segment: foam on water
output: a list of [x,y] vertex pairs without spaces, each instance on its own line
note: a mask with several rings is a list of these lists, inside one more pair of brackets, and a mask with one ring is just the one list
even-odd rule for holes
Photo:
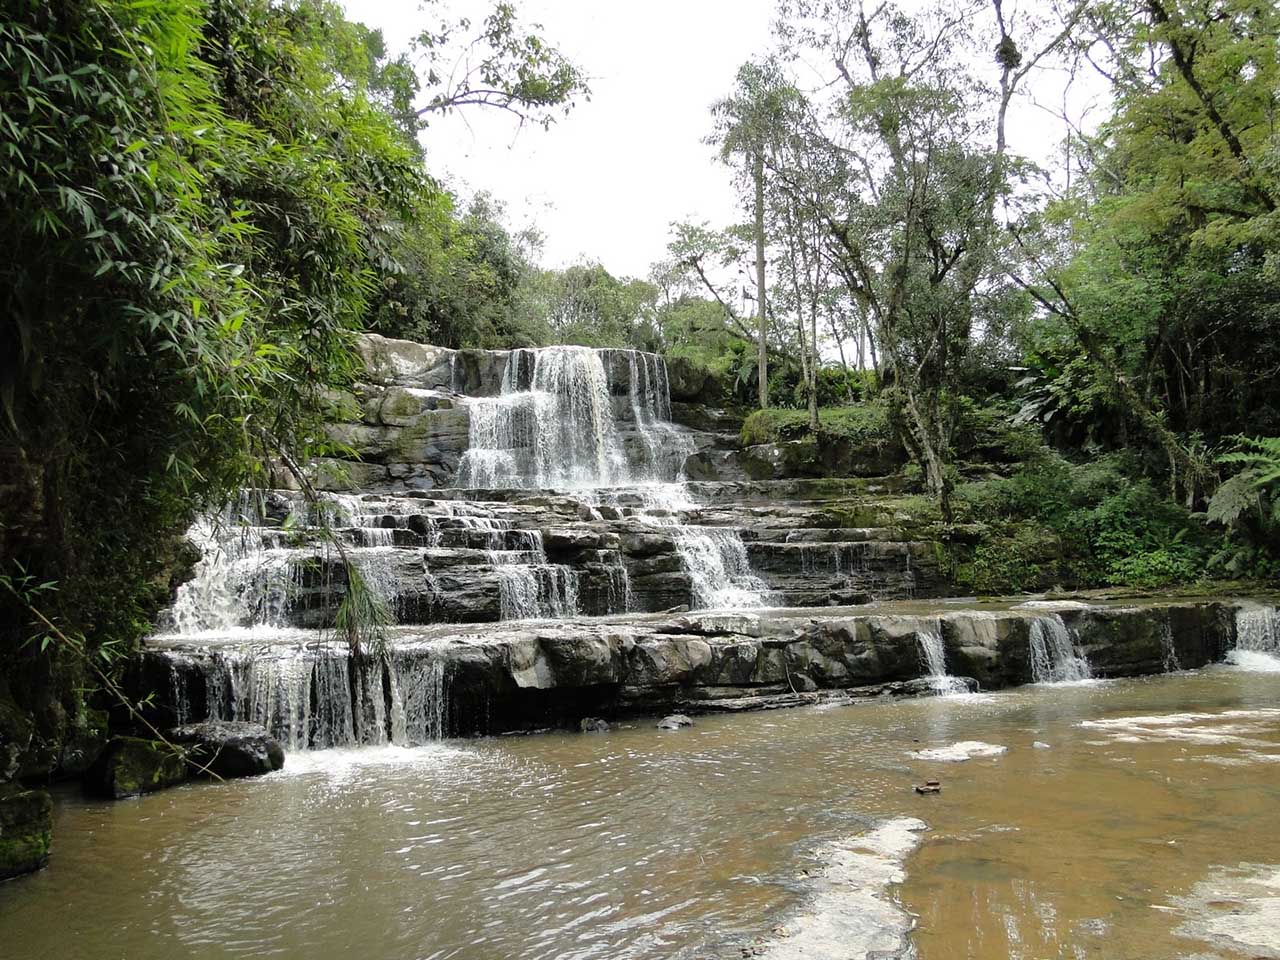
[[1226,659],[1227,664],[1244,671],[1271,673],[1280,672],[1280,656],[1258,651],[1236,649],[1228,652]]

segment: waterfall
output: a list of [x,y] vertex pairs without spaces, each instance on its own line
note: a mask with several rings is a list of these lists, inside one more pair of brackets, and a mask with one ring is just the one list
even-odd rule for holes
[[210,719],[258,722],[290,750],[370,744],[414,745],[443,738],[447,733],[446,707],[447,681],[446,663],[425,646],[389,651],[386,658],[369,658],[355,668],[344,647],[338,645],[315,648],[276,649],[242,648],[208,651],[196,656],[176,655],[170,658],[175,705],[190,704],[187,678],[194,664],[202,675]]
[[579,612],[579,573],[569,566],[549,563],[540,531],[511,531],[521,549],[511,550],[489,549],[487,554],[498,578],[501,620],[544,618],[561,619],[575,617]]
[[186,534],[202,553],[190,580],[180,586],[164,625],[175,632],[186,635],[214,633],[224,634],[252,627],[274,630],[285,626],[285,616],[305,572],[302,552],[287,548],[266,546],[259,528],[250,525],[245,514],[234,508],[198,519]]
[[927,677],[934,692],[940,695],[963,693],[968,692],[968,684],[962,679],[947,674],[945,660],[945,648],[940,628],[918,629],[916,634],[920,648],[921,658]]
[[1236,649],[1265,654],[1280,655],[1280,616],[1275,607],[1263,606],[1239,608],[1236,612]]
[[[668,374],[663,359],[651,353],[571,347],[512,350],[507,359],[497,397],[470,399],[469,449],[462,455],[457,482],[461,488],[570,488],[599,504],[612,498],[607,491],[635,484],[643,507],[634,515],[638,521],[671,528],[677,551],[691,580],[691,605],[700,608],[758,608],[769,603],[768,585],[751,571],[744,541],[736,530],[679,524],[673,517],[679,510],[696,509],[682,483],[673,483],[694,446],[688,435],[672,424]],[[500,590],[501,619],[574,616],[577,612],[577,572],[538,560],[501,559],[491,550]],[[629,464],[611,399],[615,392],[609,373],[626,360],[627,405],[643,451],[643,463]],[[622,598],[622,610],[631,607],[626,570],[622,566],[620,589],[610,585],[609,595]]]
[[444,738],[447,732],[446,704],[447,686],[445,662],[437,657],[424,657],[420,650],[396,651],[391,654],[391,669],[389,673],[391,704],[391,741],[403,745],[416,745]]
[[1176,672],[1182,669],[1178,656],[1174,639],[1172,625],[1166,620],[1160,625],[1160,639],[1162,655],[1162,667],[1165,672]]
[[1092,675],[1087,659],[1077,653],[1074,647],[1071,634],[1060,615],[1035,617],[1030,626],[1029,633],[1029,656],[1033,683],[1055,683],[1078,682],[1091,679]]
[[577,488],[614,485],[631,481],[612,409],[610,384],[600,351],[585,347],[568,346],[513,351],[508,358],[498,397],[470,399],[469,447],[460,463],[458,485],[462,487],[490,487]]
[[632,417],[646,454],[645,475],[647,479],[656,480],[680,475],[684,462],[694,451],[694,444],[689,435],[676,429],[671,422],[671,406],[668,376],[665,362],[658,355],[627,350],[629,367],[629,398]]
[[770,593],[768,585],[751,571],[745,545],[737,531],[727,528],[681,526],[674,529],[675,544],[691,580],[692,606],[701,609],[740,609],[764,607],[768,604]]
[[1269,672],[1280,670],[1280,612],[1273,606],[1248,606],[1237,609],[1235,614],[1236,640],[1235,648],[1228,653],[1228,661],[1247,669]]

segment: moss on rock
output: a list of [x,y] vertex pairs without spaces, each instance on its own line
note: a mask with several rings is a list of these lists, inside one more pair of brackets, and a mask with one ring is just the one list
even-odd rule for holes
[[0,881],[40,869],[47,861],[51,850],[53,805],[50,795],[44,791],[23,789],[14,785],[0,786]]
[[134,737],[117,737],[112,739],[98,759],[86,773],[83,786],[90,795],[113,799],[120,799],[158,790],[180,784],[188,778],[188,769],[184,756],[169,746],[160,742]]

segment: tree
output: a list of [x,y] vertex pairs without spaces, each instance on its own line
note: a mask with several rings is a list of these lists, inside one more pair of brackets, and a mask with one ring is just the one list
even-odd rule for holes
[[1030,269],[1020,280],[1045,310],[1045,324],[1032,335],[1044,339],[1063,331],[1091,361],[1099,379],[1168,469],[1171,491],[1193,505],[1213,481],[1204,453],[1212,438],[1247,431],[1275,432],[1280,423],[1280,396],[1271,388],[1280,358],[1273,331],[1279,319],[1275,198],[1280,192],[1273,130],[1278,72],[1275,39],[1280,24],[1274,7],[1235,3],[1185,4],[1154,0],[1139,5],[1101,5],[1077,44],[1083,56],[1112,82],[1117,110],[1090,144],[1090,164],[1075,190],[1021,237]]
[[413,43],[417,62],[428,89],[427,103],[413,110],[413,117],[424,124],[433,114],[447,114],[464,107],[486,107],[505,111],[516,117],[520,125],[532,121],[549,128],[559,114],[567,114],[579,98],[589,97],[588,79],[582,70],[542,37],[540,24],[522,28],[514,4],[499,1],[478,26],[468,17],[442,20],[437,26],[420,32]]
[[758,396],[761,409],[768,408],[768,316],[765,247],[766,190],[765,179],[766,158],[778,127],[780,109],[788,90],[775,63],[767,61],[761,64],[745,63],[738,71],[734,93],[711,107],[717,126],[713,141],[719,144],[721,158],[728,164],[739,164],[741,178],[749,182],[752,198],[750,205],[753,219],[752,237],[754,244],[755,294],[758,352]]

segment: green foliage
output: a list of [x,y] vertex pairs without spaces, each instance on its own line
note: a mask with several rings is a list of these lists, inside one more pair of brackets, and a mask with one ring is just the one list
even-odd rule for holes
[[[1213,538],[1192,514],[1164,498],[1146,482],[1132,480],[1133,464],[1119,455],[1084,464],[1071,463],[1044,450],[1010,478],[962,485],[956,492],[967,517],[980,522],[1001,524],[1013,521],[1031,521],[1049,531],[1060,543],[1061,566],[1057,573],[1062,586],[1132,585],[1150,587],[1200,580],[1212,555]],[[1000,548],[995,541],[989,545],[989,556],[998,558]]]
[[[893,442],[894,437],[887,410],[883,405],[870,403],[849,407],[824,408],[820,410],[821,436],[836,437],[849,440],[860,446],[880,446]],[[807,412],[800,410],[771,408],[753,412],[744,422],[741,434],[742,442],[748,445],[806,439],[811,435]]]
[[395,621],[387,599],[369,585],[357,564],[347,562],[345,566],[347,580],[342,599],[335,614],[334,629],[352,651],[380,656],[385,653],[386,629]]
[[1277,484],[1280,480],[1280,438],[1251,438],[1235,437],[1239,450],[1219,456],[1219,462],[1243,466],[1243,470],[1221,482],[1206,506],[1207,520],[1227,530],[1222,543],[1212,562],[1213,566],[1232,576],[1277,577],[1280,573],[1280,552],[1275,548],[1280,539],[1280,498],[1276,497]]
[[417,34],[415,46],[425,59],[425,80],[432,89],[429,102],[416,112],[421,116],[437,113],[449,113],[462,107],[486,106],[511,112],[522,124],[531,120],[549,128],[559,115],[569,113],[578,98],[590,97],[586,73],[542,37],[540,24],[525,28],[519,21],[514,4],[497,1],[488,15],[474,27],[469,16],[446,22]]
[[[272,457],[284,452],[297,462],[328,449],[321,430],[327,389],[347,383],[358,367],[353,342],[380,278],[396,272],[397,237],[448,213],[448,201],[422,172],[417,149],[371,94],[375,83],[346,83],[337,66],[357,62],[339,7],[319,0],[172,0],[158,4],[87,0],[56,4],[17,0],[0,17],[0,182],[0,217],[13,254],[0,263],[0,468],[7,489],[0,511],[1,555],[23,561],[36,577],[60,581],[57,616],[93,643],[136,638],[169,591],[179,534],[191,516],[239,486],[265,482]],[[21,610],[0,609],[0,648],[12,649],[24,628]]]

